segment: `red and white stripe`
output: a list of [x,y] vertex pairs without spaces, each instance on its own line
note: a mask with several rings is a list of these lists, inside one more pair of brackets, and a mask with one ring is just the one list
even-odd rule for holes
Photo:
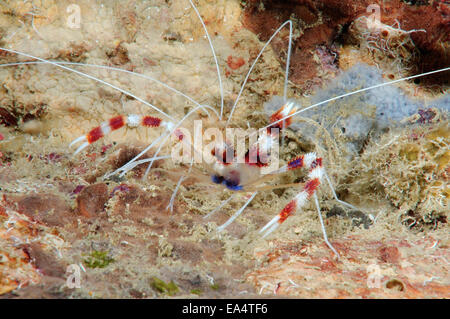
[[[273,132],[271,128],[277,128],[280,130],[290,125],[291,123],[291,118],[285,120],[283,126],[283,122],[278,123],[268,128],[265,134],[260,135],[254,145],[251,145],[246,155],[245,162],[247,165],[261,167],[269,165],[266,160],[268,159],[274,143],[278,141],[278,131]],[[281,106],[269,119],[272,123],[294,113],[298,109],[294,102],[290,101]],[[213,155],[217,157],[218,161],[216,165],[220,171],[221,166],[229,166],[235,159],[235,155],[232,156],[233,161],[225,161],[226,155],[230,148],[224,142],[224,146],[220,149],[216,150]]]
[[321,182],[325,172],[322,163],[322,158],[318,158],[315,153],[309,153],[299,157],[288,163],[288,165],[284,167],[286,170],[290,169],[289,163],[295,163],[295,167],[291,167],[291,169],[295,168],[304,167],[302,166],[309,168],[308,181],[304,186],[302,191],[297,194],[282,210],[277,216],[276,216],[260,230],[260,233],[264,232],[263,238],[272,232],[291,215],[303,207],[306,203],[314,194]]
[[246,155],[245,159],[245,163],[251,166],[263,167],[269,165],[268,161],[270,157],[272,149],[274,144],[278,142],[278,134],[269,132],[265,132],[259,136],[257,141],[250,147]]
[[[282,106],[276,112],[271,115],[270,119],[271,123],[278,121],[296,112],[298,108],[294,102],[290,101],[289,101]],[[292,122],[292,117],[288,118],[269,127],[268,130],[272,128],[279,128],[280,130],[289,126]]]
[[[261,167],[269,165],[267,161],[270,156],[271,151],[274,143],[278,142],[278,136],[279,131],[291,124],[291,118],[287,118],[284,122],[277,123],[272,126],[268,127],[266,132],[258,137],[256,143],[249,148],[248,153],[245,159],[247,164],[251,166],[256,166]],[[288,101],[279,108],[276,112],[271,115],[270,119],[271,123],[275,122],[282,119],[287,116],[291,115],[298,109],[295,103],[291,101]],[[279,129],[274,131],[273,129]]]
[[99,126],[92,129],[89,133],[74,140],[69,146],[70,147],[75,144],[79,142],[83,142],[74,154],[78,153],[86,147],[91,144],[113,131],[121,128],[126,125],[131,128],[134,128],[139,126],[150,127],[158,127],[162,126],[169,130],[173,128],[173,122],[164,121],[159,118],[150,116],[132,114],[127,116],[121,115],[114,117],[109,120],[104,122]]

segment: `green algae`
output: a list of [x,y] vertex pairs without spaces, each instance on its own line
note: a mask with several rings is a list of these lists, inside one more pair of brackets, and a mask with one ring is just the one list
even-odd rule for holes
[[112,257],[108,256],[108,252],[106,251],[92,251],[83,261],[85,265],[89,268],[104,268],[108,266],[111,263],[115,261]]
[[172,281],[168,283],[167,283],[160,279],[156,277],[152,277],[150,284],[153,289],[159,293],[164,294],[170,296],[172,296],[178,292],[179,290],[178,286]]

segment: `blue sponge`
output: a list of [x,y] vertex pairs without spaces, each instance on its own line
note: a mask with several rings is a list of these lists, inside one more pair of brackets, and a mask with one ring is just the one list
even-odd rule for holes
[[[370,132],[376,133],[386,129],[401,125],[402,120],[417,113],[419,109],[424,109],[428,108],[423,101],[416,100],[407,96],[403,91],[394,84],[367,91],[333,101],[304,112],[300,115],[314,120],[327,128],[332,135],[335,128],[339,128],[344,136],[350,152],[355,153],[361,149]],[[334,97],[385,82],[380,71],[375,67],[364,64],[357,64],[347,71],[342,73],[316,92],[305,107]],[[449,112],[450,108],[450,94],[445,94],[444,96],[432,102],[430,106]],[[269,115],[282,105],[283,101],[281,97],[275,97],[265,104],[265,110]],[[304,135],[313,134],[316,130],[306,123],[295,123],[294,117],[294,123],[291,127],[295,130],[301,130]],[[299,101],[295,102],[300,105]]]

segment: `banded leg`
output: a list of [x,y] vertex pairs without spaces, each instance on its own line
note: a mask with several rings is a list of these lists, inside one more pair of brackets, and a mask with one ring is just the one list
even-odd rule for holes
[[[271,174],[278,174],[286,172],[286,171],[294,169],[303,167],[303,164],[305,156],[313,156],[308,154],[306,155],[302,155],[292,160],[285,166],[284,166],[277,170],[272,172]],[[323,172],[323,176],[324,176],[335,200],[340,203],[348,207],[353,209],[358,210],[358,208],[346,202],[339,199],[336,193],[332,184],[331,180],[325,170]]]
[[[142,151],[132,159],[120,168],[114,172],[107,175],[108,176],[114,175],[118,172],[121,172],[119,176],[123,176],[128,170],[127,168],[132,166],[134,162],[159,142],[160,144],[154,155],[156,157],[159,153],[167,141],[171,134],[175,133],[177,127],[178,127],[190,116],[196,112],[201,109],[206,112],[209,110],[213,112],[216,111],[212,107],[205,105],[198,105],[186,115],[175,125],[170,122],[164,122],[160,123],[166,127],[166,133],[163,133]],[[143,177],[143,179],[146,177],[150,169],[154,162],[152,159],[149,164]],[[178,139],[181,138],[177,135]]]
[[303,207],[310,198],[314,195],[316,190],[321,183],[324,173],[324,171],[321,158],[316,157],[316,153],[309,153],[302,156],[300,156],[289,162],[287,166],[280,168],[281,172],[291,169],[305,167],[309,168],[308,181],[304,186],[302,191],[297,194],[282,210],[277,216],[276,216],[260,230],[260,233],[264,233],[262,237],[265,237],[271,233],[291,215]]
[[[272,173],[274,174],[286,172],[286,171],[303,167],[306,162],[306,166],[310,167],[312,171],[318,166],[322,167],[322,162],[321,158],[316,158],[316,155],[313,153],[308,153],[308,154],[300,156],[296,158],[291,161],[285,166]],[[246,203],[230,218],[222,225],[217,229],[219,233],[222,231],[236,219],[244,210],[248,205],[254,198],[259,191],[254,192]],[[222,203],[219,207],[210,212],[205,218],[209,217],[231,200],[234,196],[234,195]],[[308,182],[305,187],[309,187],[313,187],[312,183],[308,186]],[[316,173],[311,172],[310,175]],[[268,235],[267,233],[264,237]]]
[[[312,167],[312,171],[318,166],[322,167],[322,162],[321,158],[316,158],[316,156],[313,152],[305,155],[300,156],[289,162],[286,166],[281,168],[273,173],[274,174],[278,173],[282,173],[290,169],[296,169],[302,167],[306,163],[308,167]],[[255,191],[251,196],[247,202],[231,217],[222,225],[217,228],[218,232],[222,231],[229,225],[238,217],[242,214],[244,210],[253,199],[257,195],[258,191]],[[210,212],[205,218],[209,217],[231,200],[234,196],[234,195],[222,203],[219,207]],[[268,150],[263,149],[264,152]],[[316,173],[310,173],[311,175]]]
[[101,125],[93,129],[85,135],[78,138],[71,142],[70,147],[76,143],[83,142],[78,148],[75,152],[74,155],[80,152],[86,147],[91,144],[113,131],[121,128],[126,125],[131,128],[135,128],[139,126],[150,127],[158,127],[163,126],[168,129],[172,127],[172,123],[168,121],[164,121],[157,117],[147,116],[133,114],[128,116],[120,115],[112,118],[108,121],[101,123]]

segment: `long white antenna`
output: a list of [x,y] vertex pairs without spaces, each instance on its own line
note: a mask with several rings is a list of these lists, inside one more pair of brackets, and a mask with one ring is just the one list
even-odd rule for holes
[[[4,67],[21,65],[36,64],[47,64],[51,62],[62,65],[69,65],[84,66],[88,67],[106,69],[108,70],[121,72],[134,75],[135,76],[143,78],[148,80],[153,81],[181,96],[198,106],[201,106],[198,102],[189,96],[178,90],[150,76],[143,74],[126,70],[124,69],[102,65],[84,63],[72,62],[60,61],[48,60],[48,62],[36,61],[16,62],[10,63],[0,64],[0,67]],[[212,110],[215,115],[219,118],[219,115],[216,110]],[[208,111],[204,108],[203,110],[210,116]]]
[[369,87],[361,89],[341,95],[325,100],[307,107],[296,112],[290,115],[284,117],[258,130],[264,130],[273,125],[281,122],[296,115],[313,108],[327,103],[332,101],[363,92],[377,88],[393,84],[399,82],[408,80],[433,74],[450,70],[450,67],[432,71],[419,74],[387,82],[379,84]]
[[222,120],[224,104],[224,95],[220,70],[216,54],[210,37],[205,24],[204,23],[199,12],[196,7],[192,1],[193,0],[189,0],[190,3],[192,7],[196,13],[202,25],[208,40],[214,59],[218,76],[220,92],[221,96],[221,109],[219,119]]
[[[288,21],[284,22],[273,34],[260,51],[257,57],[250,68],[246,76],[239,92],[226,123],[227,127],[232,117],[237,104],[245,86],[252,71],[265,49],[270,43],[273,39],[281,30],[283,28],[288,24],[290,25],[290,30],[292,30],[292,23],[289,19]],[[290,61],[289,56],[290,58],[291,37],[290,37],[288,53],[287,69],[289,66],[288,62],[289,63]],[[287,87],[287,74],[286,72],[285,87],[286,88]],[[286,98],[286,89],[285,88],[285,96]]]
[[289,39],[287,56],[286,63],[285,79],[284,88],[284,102],[288,101],[287,100],[287,95],[288,79],[290,64],[291,55],[292,43],[292,38],[293,28],[292,23],[289,19]]
[[152,108],[165,116],[173,121],[177,121],[166,113],[150,103],[136,96],[131,93],[124,90],[114,85],[95,77],[76,70],[71,68],[66,67],[57,63],[53,62],[21,52],[0,47],[0,51],[2,50],[8,52],[13,53],[24,56],[44,62],[58,67],[91,79],[98,82],[108,86],[134,98],[144,104]]

